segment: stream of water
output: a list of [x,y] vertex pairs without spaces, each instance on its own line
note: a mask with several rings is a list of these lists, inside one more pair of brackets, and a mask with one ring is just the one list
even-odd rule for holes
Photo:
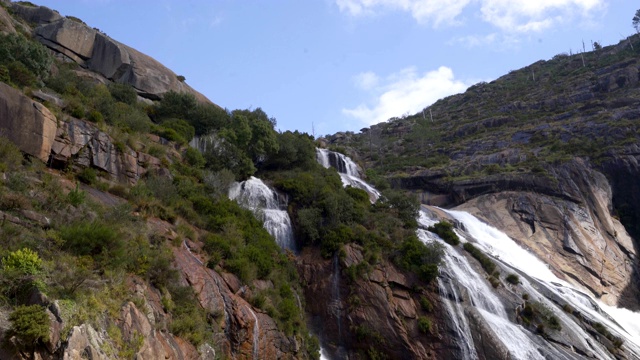
[[291,221],[286,209],[286,203],[281,203],[277,192],[267,186],[262,180],[255,177],[250,177],[247,181],[233,183],[229,190],[229,198],[236,201],[242,206],[252,211],[256,217],[262,221],[265,228],[276,240],[276,241],[281,248],[295,251],[295,244]]

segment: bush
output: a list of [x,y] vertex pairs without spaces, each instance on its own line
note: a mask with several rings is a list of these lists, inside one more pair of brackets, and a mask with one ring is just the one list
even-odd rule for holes
[[22,154],[16,145],[8,139],[4,137],[0,136],[0,172],[10,171],[12,172],[16,170],[21,166],[23,158]]
[[79,185],[80,184],[76,183],[76,187],[68,193],[67,197],[68,203],[74,206],[77,206],[84,202],[86,196],[85,192],[79,189]]
[[42,268],[42,261],[37,253],[27,248],[23,248],[10,253],[2,259],[2,269],[6,272],[16,272],[23,275],[35,275],[39,274]]
[[49,317],[43,307],[38,305],[30,305],[28,306],[18,306],[9,317],[11,324],[7,339],[11,336],[15,336],[23,348],[32,349],[41,344],[49,341],[49,332],[50,322]]
[[133,87],[127,84],[115,83],[110,83],[108,86],[109,93],[114,100],[120,102],[130,105],[137,105],[137,93]]
[[518,285],[520,283],[519,278],[519,276],[515,274],[510,274],[506,277],[506,281],[514,285]]
[[95,184],[97,180],[97,174],[95,169],[89,167],[85,168],[84,168],[78,173],[77,178],[82,182],[86,184],[91,185]]
[[496,270],[496,266],[494,262],[479,249],[470,243],[466,242],[463,247],[468,252],[475,258],[479,261],[484,270],[491,276]]
[[428,313],[433,311],[433,306],[429,300],[425,297],[423,295],[420,299],[420,304],[422,309],[426,312],[428,312]]
[[431,322],[428,318],[424,317],[420,317],[418,320],[418,327],[420,331],[421,332],[425,334],[429,334],[431,333],[431,329],[432,327]]
[[95,221],[90,223],[86,222],[82,222],[62,227],[59,231],[61,238],[64,240],[63,249],[68,250],[76,255],[83,256],[91,256],[98,261],[105,265],[117,266],[122,265],[126,255],[127,255],[124,240],[119,232],[114,227]]
[[206,163],[206,161],[202,154],[197,150],[193,148],[189,147],[185,150],[184,158],[189,165],[198,169],[203,168]]
[[[34,82],[38,78],[43,79],[47,77],[53,60],[45,46],[34,40],[29,39],[22,35],[18,34],[0,34],[0,65],[5,65],[8,69],[13,82],[17,81],[21,82],[25,81],[29,83]],[[19,77],[20,79],[14,77]]]
[[429,282],[435,279],[438,274],[438,265],[440,264],[443,253],[442,247],[437,243],[424,244],[414,236],[410,236],[403,241],[399,251],[399,256],[395,257],[395,262],[404,269],[415,272],[424,282]]
[[445,221],[441,221],[432,226],[428,227],[428,230],[435,233],[446,242],[451,245],[455,246],[459,245],[460,241],[459,237],[455,233],[453,230],[453,225],[450,223]]

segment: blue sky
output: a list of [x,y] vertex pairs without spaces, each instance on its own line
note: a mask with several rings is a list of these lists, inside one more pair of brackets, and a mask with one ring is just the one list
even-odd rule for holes
[[628,0],[260,0],[193,0],[34,0],[33,2],[58,10],[62,15],[76,16],[112,37],[153,57],[186,78],[186,82],[219,105],[230,109],[259,107],[277,119],[279,130],[297,130],[312,133],[312,123],[316,136],[343,131],[355,131],[394,116],[414,113],[442,97],[463,91],[477,81],[490,81],[513,70],[560,53],[581,51],[583,39],[588,51],[593,40],[605,45],[613,44],[634,32],[630,22],[640,3]]

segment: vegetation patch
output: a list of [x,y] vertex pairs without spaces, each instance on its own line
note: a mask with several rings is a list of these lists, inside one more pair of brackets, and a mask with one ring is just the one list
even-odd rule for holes
[[453,225],[450,223],[445,221],[441,221],[431,226],[428,227],[428,230],[435,233],[442,239],[449,244],[453,246],[459,245],[460,241],[459,237],[455,233],[453,229]]

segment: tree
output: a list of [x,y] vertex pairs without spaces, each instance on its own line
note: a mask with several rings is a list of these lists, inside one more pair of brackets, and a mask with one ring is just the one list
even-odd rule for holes
[[636,30],[636,32],[640,33],[640,9],[638,9],[635,14],[632,20],[632,24],[633,26]]

